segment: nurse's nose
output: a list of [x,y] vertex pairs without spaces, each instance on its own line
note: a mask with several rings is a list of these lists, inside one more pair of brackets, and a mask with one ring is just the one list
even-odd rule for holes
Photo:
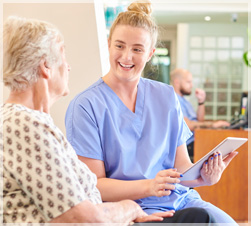
[[132,58],[132,51],[129,49],[125,49],[123,53],[123,59],[126,60],[131,60]]

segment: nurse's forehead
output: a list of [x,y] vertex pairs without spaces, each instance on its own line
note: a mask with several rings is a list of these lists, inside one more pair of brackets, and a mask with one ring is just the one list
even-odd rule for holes
[[115,40],[128,41],[133,41],[139,43],[147,41],[152,38],[151,37],[150,33],[146,29],[139,27],[135,27],[128,25],[118,25],[114,30],[111,39]]

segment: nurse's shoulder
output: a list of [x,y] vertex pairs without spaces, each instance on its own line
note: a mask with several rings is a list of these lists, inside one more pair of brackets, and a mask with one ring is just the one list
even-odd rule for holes
[[66,126],[69,121],[71,121],[73,117],[77,117],[75,116],[83,113],[80,112],[84,112],[86,113],[93,119],[95,116],[95,106],[99,106],[100,107],[104,105],[105,103],[103,99],[104,98],[102,92],[103,94],[102,87],[105,85],[101,77],[99,80],[86,89],[75,96],[71,101],[68,107],[66,113],[65,120]]
[[176,98],[175,92],[172,86],[168,84],[161,82],[145,78],[141,78],[142,82],[144,83],[147,90],[150,91],[152,95],[162,96],[162,95],[169,98]]
[[82,91],[73,98],[70,103],[68,109],[73,108],[80,105],[80,106],[85,107],[93,103],[103,97],[102,96],[100,89],[101,91],[104,84],[103,80],[100,78],[99,80],[90,86],[86,89]]

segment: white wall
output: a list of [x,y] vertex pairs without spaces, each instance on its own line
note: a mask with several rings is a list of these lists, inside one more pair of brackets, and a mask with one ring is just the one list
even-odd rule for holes
[[104,11],[104,5],[102,1],[103,0],[94,0],[95,4],[95,10],[96,16],[97,28],[99,44],[99,50],[101,62],[102,71],[102,75],[104,75],[108,73],[110,69],[109,56],[108,47],[108,43],[107,38],[108,40],[107,33],[105,20]]
[[[71,91],[69,95],[63,98],[54,104],[51,110],[51,114],[56,125],[65,133],[65,128],[64,121],[65,113],[69,103],[74,97],[78,93],[86,88],[96,81],[102,76],[102,72],[100,52],[94,3],[28,3],[30,4],[23,3],[19,4],[14,3],[10,4],[3,4],[3,21],[10,15],[14,15],[45,20],[57,26],[64,36],[66,48],[66,56],[71,68],[69,86]],[[7,88],[4,88],[3,95],[3,101],[7,98],[9,92]],[[106,55],[108,54],[106,48],[102,46],[102,52]],[[103,26],[105,26],[105,22],[99,24],[99,30]]]
[[189,25],[184,23],[179,23],[177,26],[177,58],[176,67],[179,68],[188,68],[188,41],[189,29]]

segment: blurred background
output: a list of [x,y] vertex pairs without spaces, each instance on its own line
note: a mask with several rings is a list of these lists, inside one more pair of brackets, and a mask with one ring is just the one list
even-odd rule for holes
[[[204,89],[207,95],[206,104],[206,119],[211,120],[232,120],[239,116],[242,101],[242,97],[248,90],[248,71],[243,56],[248,49],[248,42],[251,37],[248,37],[248,4],[245,3],[217,1],[218,3],[202,0],[196,3],[192,1],[176,1],[152,1],[153,5],[153,14],[159,27],[160,31],[158,47],[156,50],[155,55],[145,68],[143,76],[169,84],[170,79],[169,74],[175,67],[188,69],[193,75],[193,79],[194,89],[198,87]],[[104,0],[106,26],[108,34],[112,22],[118,13],[125,10],[132,1],[124,0]],[[189,96],[190,101],[196,109],[197,105],[197,101],[193,96]]]
[[[248,33],[248,4],[240,2],[230,3],[223,1],[216,1],[209,3],[210,1],[201,0],[196,4],[191,1],[172,1],[168,0],[162,1],[153,1],[153,13],[160,30],[158,44],[155,55],[147,65],[142,76],[169,84],[169,72],[177,67],[192,71],[194,87],[204,88],[207,94],[206,107],[206,119],[219,120],[219,119],[230,120],[240,116],[240,108],[245,109],[242,99],[250,88],[248,77],[248,68],[242,56],[248,49],[249,40]],[[65,113],[69,103],[72,98],[108,72],[109,68],[109,58],[107,42],[107,38],[111,24],[118,13],[125,10],[131,1],[125,0],[80,0],[75,3],[71,1],[56,1],[52,3],[48,1],[39,2],[34,0],[28,2],[22,1],[13,3],[6,1],[2,5],[3,12],[2,23],[10,15],[15,15],[46,20],[56,25],[64,35],[65,39],[67,58],[72,69],[70,73],[70,80],[69,84],[71,92],[68,96],[56,103],[51,112],[56,124],[65,132],[64,121]],[[5,86],[1,93],[0,100],[4,101],[8,95],[8,90]],[[190,100],[196,108],[195,97],[189,96]]]

